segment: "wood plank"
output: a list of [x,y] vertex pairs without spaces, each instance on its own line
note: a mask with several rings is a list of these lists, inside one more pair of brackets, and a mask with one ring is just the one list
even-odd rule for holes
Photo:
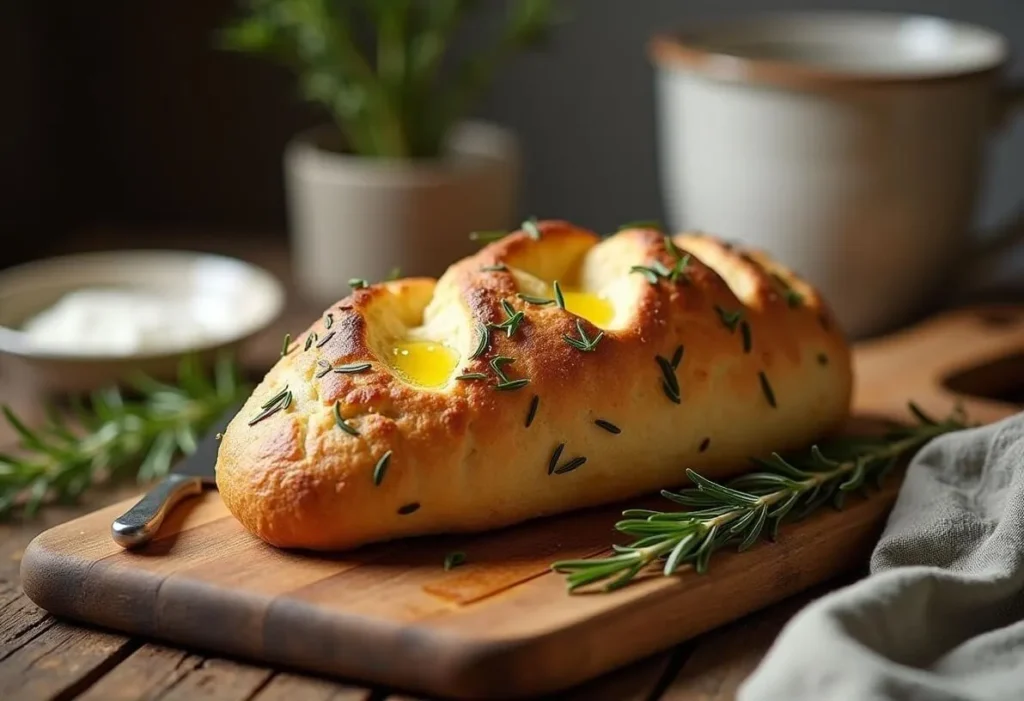
[[267,685],[257,692],[251,701],[371,701],[375,694],[367,689],[322,679],[281,672],[274,675]]
[[[273,674],[271,670],[222,659],[208,658],[185,651],[152,644],[141,646],[81,695],[78,701],[132,701],[144,699],[148,701],[169,701],[193,699],[206,699],[210,701],[244,701],[253,697],[270,679]],[[304,697],[296,697],[295,701],[305,701]]]
[[59,622],[45,627],[6,657],[0,665],[0,698],[41,699],[59,696],[70,698],[112,668],[132,651],[136,645],[123,636]]

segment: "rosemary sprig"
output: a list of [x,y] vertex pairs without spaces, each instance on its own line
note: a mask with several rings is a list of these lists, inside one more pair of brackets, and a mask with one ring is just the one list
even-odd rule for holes
[[525,378],[517,379],[509,379],[503,369],[504,365],[513,363],[515,359],[507,356],[497,356],[488,363],[499,380],[495,387],[496,390],[503,391],[513,391],[522,388],[529,384],[529,379]]
[[240,381],[238,368],[230,356],[224,355],[217,361],[212,378],[206,375],[194,357],[185,358],[179,365],[176,385],[166,384],[141,375],[131,383],[137,397],[127,397],[115,388],[94,392],[88,402],[74,401],[77,417],[73,427],[56,411],[49,410],[46,425],[31,428],[7,406],[1,412],[20,437],[22,451],[16,455],[0,455],[0,515],[19,509],[29,516],[50,500],[72,501],[94,483],[131,474],[144,481],[163,476],[170,468],[177,453],[193,453],[201,435],[230,408],[248,396],[252,389]]
[[594,352],[598,344],[604,336],[604,332],[600,330],[595,337],[591,338],[587,334],[580,319],[577,319],[576,324],[579,335],[579,339],[571,337],[566,334],[562,336],[565,341],[582,352]]
[[525,313],[521,311],[516,311],[506,299],[501,299],[501,306],[507,317],[504,321],[496,324],[491,324],[492,327],[506,330],[507,337],[511,338],[518,329],[519,325],[525,317]]
[[724,485],[705,478],[691,470],[685,471],[696,487],[674,492],[662,491],[664,498],[688,508],[682,511],[626,510],[614,528],[637,539],[627,546],[613,546],[614,554],[608,557],[554,562],[551,569],[566,575],[569,592],[599,582],[607,592],[625,586],[645,568],[656,563],[666,577],[673,574],[684,564],[691,564],[698,574],[706,573],[712,553],[728,545],[736,545],[741,552],[756,543],[766,531],[775,538],[782,520],[802,518],[829,502],[840,508],[847,493],[862,489],[868,480],[879,482],[901,460],[914,453],[936,436],[967,427],[959,410],[944,421],[935,421],[912,403],[910,409],[918,423],[898,428],[886,435],[839,439],[821,447],[813,445],[806,455],[783,457],[775,453],[768,459],[753,461],[762,469],[736,478]]

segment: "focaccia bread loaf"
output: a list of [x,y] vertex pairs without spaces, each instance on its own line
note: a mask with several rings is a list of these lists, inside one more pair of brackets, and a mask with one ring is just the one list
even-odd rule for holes
[[764,254],[740,249],[707,235],[682,234],[666,239],[655,229],[629,228],[604,238],[560,220],[529,224],[451,266],[440,279],[403,279],[359,288],[331,308],[287,349],[224,432],[217,463],[217,481],[224,503],[246,528],[272,545],[315,549],[343,549],[374,541],[439,532],[478,531],[685,484],[685,467],[718,479],[750,468],[749,457],[801,447],[837,427],[848,415],[852,383],[849,347],[816,290]]

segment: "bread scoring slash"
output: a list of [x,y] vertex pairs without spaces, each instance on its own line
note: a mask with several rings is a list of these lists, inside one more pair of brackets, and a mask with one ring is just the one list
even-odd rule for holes
[[217,463],[217,483],[226,506],[247,529],[275,546],[327,550],[346,549],[370,542],[430,533],[479,531],[682,485],[687,467],[715,480],[749,469],[749,457],[798,448],[839,427],[849,413],[852,379],[850,347],[816,290],[763,252],[742,250],[712,236],[690,233],[667,237],[653,227],[630,227],[604,238],[563,220],[530,223],[451,266],[440,279],[410,278],[369,285],[362,282],[291,343],[224,432]]

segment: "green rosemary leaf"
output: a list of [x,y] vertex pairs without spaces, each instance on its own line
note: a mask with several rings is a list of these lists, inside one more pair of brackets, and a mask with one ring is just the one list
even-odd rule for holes
[[553,305],[557,302],[553,299],[540,297],[529,295],[522,293],[517,293],[517,297],[530,304],[541,306]]
[[679,345],[674,352],[671,361],[671,366],[673,370],[677,370],[680,364],[683,357],[684,351],[683,345]]
[[325,329],[330,329],[334,322],[334,318],[332,313],[326,313],[324,320],[324,325]]
[[392,454],[392,450],[387,450],[377,462],[373,471],[373,482],[375,486],[379,486],[382,482],[385,476],[389,466]]
[[350,425],[343,417],[341,413],[341,408],[340,401],[336,401],[333,408],[333,413],[336,425],[342,430],[352,436],[358,436],[360,435],[357,429]]
[[639,265],[635,265],[630,267],[629,273],[641,273],[652,286],[656,286],[659,281],[659,274],[647,266]]
[[538,226],[538,221],[536,217],[530,217],[521,224],[521,230],[525,232],[529,237],[535,241],[540,240],[541,236],[540,230]]
[[470,233],[468,238],[472,241],[482,243],[490,243],[499,240],[507,235],[507,231],[490,230],[492,231],[475,231]]
[[485,380],[489,377],[484,373],[466,373],[456,376],[456,380],[466,381],[479,380]]
[[331,331],[323,337],[320,341],[316,343],[316,348],[319,348],[323,346],[332,339],[335,335],[335,331]]
[[406,504],[400,507],[397,513],[400,515],[409,515],[419,510],[421,506],[417,501],[412,503]]
[[666,235],[663,238],[664,247],[668,253],[678,260],[683,256],[682,252],[680,251],[671,237]]
[[496,376],[503,382],[507,382],[508,379],[504,372],[503,367],[514,362],[514,358],[506,356],[496,356],[489,361],[489,364]]
[[349,374],[360,373],[370,369],[373,365],[368,362],[355,362],[357,363],[352,363],[336,366],[332,369],[336,373]]
[[604,332],[601,331],[593,338],[588,337],[580,319],[577,319],[576,324],[580,338],[576,339],[564,334],[562,336],[565,341],[582,352],[592,352],[596,350],[597,345],[604,336]]
[[681,404],[681,397],[678,391],[675,390],[667,381],[663,380],[662,384],[663,390],[667,397],[672,401],[677,404]]
[[757,514],[745,537],[737,547],[740,552],[745,551],[755,543],[761,534],[767,518],[768,510],[767,505],[763,505],[755,511],[757,512],[751,512]]
[[776,400],[773,390],[764,372],[760,370],[759,374],[759,379],[763,393],[767,401],[771,407],[775,408],[777,407]]
[[677,282],[681,280],[688,283],[689,279],[688,269],[690,265],[692,258],[689,254],[683,254],[675,263],[670,273],[669,278],[671,282]]
[[558,464],[562,452],[565,446],[565,443],[559,443],[554,450],[549,460],[548,467],[548,475],[553,474]]
[[508,317],[512,316],[517,312],[506,299],[501,299],[500,303],[504,311]]
[[311,332],[307,337],[304,346],[304,351],[309,351],[313,344],[317,340],[317,335],[315,332]]
[[501,391],[513,391],[529,385],[529,379],[523,378],[520,379],[505,381],[499,383],[495,385],[495,389]]
[[856,467],[849,477],[838,485],[839,492],[845,492],[854,491],[860,489],[863,485],[866,477],[867,463],[863,461],[858,461]]
[[554,474],[558,475],[570,472],[580,467],[587,462],[587,458],[581,456],[572,459],[563,465],[554,470]]
[[332,371],[332,367],[330,363],[325,360],[321,359],[317,361],[317,364],[320,369],[314,375],[316,379],[320,379]]
[[529,428],[534,420],[539,406],[539,395],[534,395],[531,400],[525,423],[525,427]]
[[744,353],[750,353],[752,348],[751,330],[748,322],[744,320],[740,324]]
[[475,359],[483,355],[487,348],[490,340],[488,326],[479,321],[477,322],[478,342],[477,347],[469,357],[471,359]]
[[288,392],[288,386],[286,385],[278,394],[274,395],[263,404],[261,405],[261,409],[265,409],[269,407],[282,401]]
[[504,272],[508,270],[507,265],[499,263],[498,264],[482,266],[480,269],[483,272]]
[[700,541],[696,534],[688,534],[680,539],[670,553],[663,569],[664,576],[670,576],[674,574],[678,567]]
[[633,229],[650,229],[658,231],[662,231],[663,229],[661,222],[654,220],[639,220],[625,223],[618,227],[617,231],[623,231]]
[[743,316],[742,310],[727,311],[719,305],[715,305],[715,310],[719,316],[722,323],[728,328],[730,332],[735,332],[736,328]]
[[559,281],[555,280],[553,283],[553,288],[555,296],[555,300],[557,305],[560,309],[564,310],[566,309],[564,297],[561,288]]
[[730,488],[703,477],[697,473],[690,469],[686,469],[686,474],[700,489],[726,502],[741,506],[756,503],[758,498]]
[[597,426],[613,434],[621,434],[621,429],[617,426],[605,420],[601,419],[596,419],[594,422]]
[[291,337],[290,333],[286,333],[283,340],[281,349],[280,353],[280,357],[284,357],[288,354],[291,341]]
[[463,564],[467,561],[467,555],[463,552],[451,552],[446,555],[444,561],[444,570],[448,571]]
[[370,286],[366,279],[358,278],[351,278],[348,280],[348,284],[353,290],[366,288]]

